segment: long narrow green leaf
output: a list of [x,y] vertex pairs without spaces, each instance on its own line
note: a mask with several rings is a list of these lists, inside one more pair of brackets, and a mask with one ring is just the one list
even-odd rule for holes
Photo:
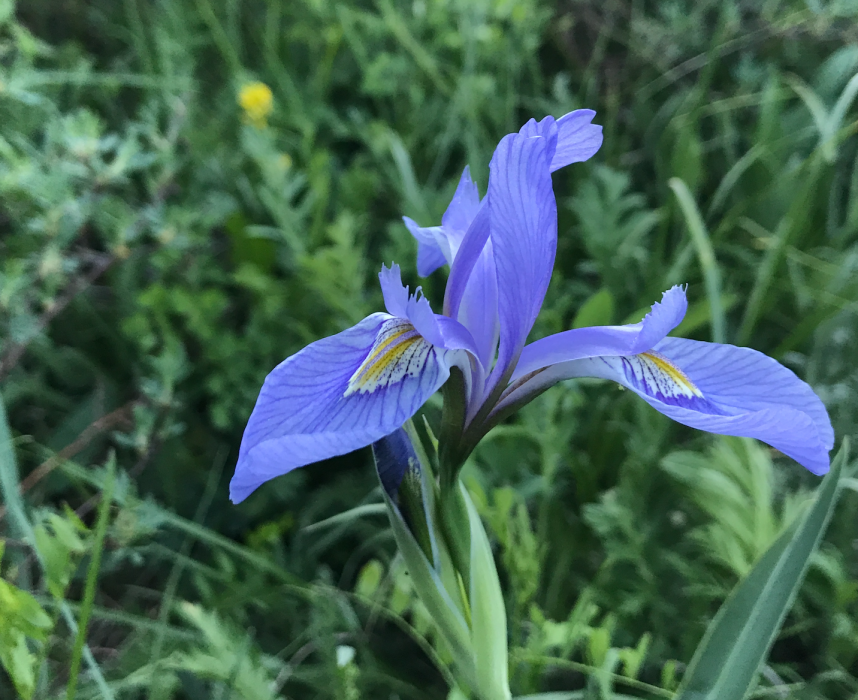
[[409,571],[415,589],[441,631],[454,654],[457,662],[470,661],[473,653],[468,626],[454,602],[449,596],[442,582],[408,528],[395,504],[383,493],[395,539]]
[[757,563],[745,579],[740,582],[722,606],[703,638],[682,681],[676,700],[742,700],[750,689],[765,658],[797,593],[812,555],[818,547],[834,509],[839,491],[839,481],[843,466],[848,458],[848,443],[844,442],[828,474],[819,489],[814,504],[807,514],[785,531]]
[[384,515],[386,512],[386,506],[382,503],[374,503],[361,505],[344,512],[306,526],[301,530],[307,534],[319,530],[337,525],[341,525],[349,523],[353,520],[369,515]]
[[479,684],[478,689],[486,700],[508,700],[511,696],[508,681],[508,647],[506,614],[505,605],[491,548],[480,518],[474,505],[464,486],[459,481],[459,487],[467,507],[470,535],[470,596],[472,628],[472,640],[477,678]]
[[726,326],[724,310],[721,295],[721,276],[709,236],[696,203],[686,184],[679,178],[674,177],[669,180],[668,184],[676,196],[686,221],[691,238],[701,266],[707,295],[711,310],[711,326],[712,342],[725,343]]
[[797,238],[808,228],[810,204],[817,189],[817,183],[822,172],[821,159],[810,157],[802,165],[802,177],[794,191],[788,212],[782,216],[773,234],[771,243],[766,249],[762,259],[757,265],[754,282],[736,338],[737,345],[747,345],[759,319],[764,311],[778,272],[789,245],[795,243]]
[[82,654],[85,643],[89,620],[91,615],[95,596],[98,576],[101,564],[101,557],[107,529],[115,479],[115,457],[111,457],[108,463],[108,472],[98,511],[90,562],[85,585],[84,596],[80,609],[80,619],[70,666],[69,680],[67,686],[67,700],[74,700],[76,694],[78,677]]

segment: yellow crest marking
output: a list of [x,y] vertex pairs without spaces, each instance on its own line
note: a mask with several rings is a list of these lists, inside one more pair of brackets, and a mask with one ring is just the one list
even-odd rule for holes
[[645,385],[653,394],[660,393],[666,397],[674,398],[679,396],[704,398],[703,394],[684,372],[670,360],[657,352],[649,351],[624,359],[638,381]]
[[344,398],[356,392],[371,393],[379,389],[403,380],[408,376],[417,376],[422,370],[433,348],[414,328],[408,321],[394,318],[384,323],[368,355],[349,380]]

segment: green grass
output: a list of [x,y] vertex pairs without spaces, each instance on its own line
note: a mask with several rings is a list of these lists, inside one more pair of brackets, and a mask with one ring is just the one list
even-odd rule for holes
[[[22,622],[18,674],[32,668],[35,698],[206,698],[446,698],[451,662],[399,561],[366,450],[275,479],[238,508],[227,501],[227,487],[245,422],[266,373],[287,355],[380,309],[377,270],[394,259],[416,285],[415,246],[399,217],[437,224],[466,162],[485,192],[490,155],[498,140],[528,119],[590,106],[606,137],[595,159],[555,174],[560,239],[554,277],[533,338],[582,324],[636,321],[670,284],[688,284],[687,337],[747,345],[777,358],[813,385],[828,406],[839,439],[858,433],[858,13],[850,2],[617,2],[477,1],[157,0],[31,0],[0,6],[0,382],[10,433],[0,435],[4,581],[34,596],[47,615]],[[764,446],[692,432],[612,387],[582,380],[552,389],[486,438],[466,467],[466,478],[493,542],[507,601],[514,695],[569,691],[571,697],[671,697],[719,603],[801,509],[818,480]],[[853,547],[858,498],[846,490],[775,646],[754,697],[858,698],[858,558]],[[273,108],[264,127],[249,123],[236,101],[241,86],[257,79],[272,88]],[[437,309],[443,296],[443,272],[421,282]],[[0,697],[16,697],[11,674],[0,670]],[[24,479],[54,456],[43,478]],[[437,427],[438,402],[424,412]]]

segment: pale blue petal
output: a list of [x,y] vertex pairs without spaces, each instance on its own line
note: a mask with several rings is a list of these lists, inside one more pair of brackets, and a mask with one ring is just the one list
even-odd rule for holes
[[[235,473],[230,485],[230,497],[239,503],[264,482],[302,466],[349,452],[372,443],[397,429],[416,412],[449,376],[449,368],[461,351],[450,351],[432,347],[420,339],[415,345],[421,352],[403,358],[398,373],[364,391],[353,389],[350,381],[367,358],[380,332],[390,323],[403,323],[385,314],[374,314],[347,331],[316,342],[284,361],[267,376],[244,434]],[[416,365],[408,357],[421,359]]]
[[480,206],[479,191],[470,176],[469,169],[465,167],[455,194],[442,218],[442,226],[428,227],[421,227],[409,217],[403,217],[404,222],[411,233],[418,242],[418,273],[422,276],[427,276],[446,263],[452,265],[464,237]]
[[420,334],[433,345],[443,346],[443,340],[435,318],[428,300],[422,294],[420,286],[413,295],[409,295],[409,287],[402,284],[400,267],[394,263],[390,269],[383,265],[379,277],[386,308],[391,315],[409,320]]
[[407,309],[409,298],[409,289],[403,285],[401,278],[401,270],[397,264],[392,264],[389,269],[384,264],[379,274],[379,281],[383,296],[385,307],[390,315],[402,318],[407,317]]
[[421,227],[409,217],[403,217],[403,221],[412,235],[418,242],[417,271],[422,276],[426,277],[452,259],[443,229],[439,227]]
[[827,452],[834,446],[834,434],[826,408],[810,386],[796,376],[793,372],[765,354],[749,348],[677,338],[666,338],[655,346],[654,350],[672,360],[680,367],[688,367],[701,391],[729,412],[765,410],[787,406],[808,415],[816,427],[821,443]]
[[441,336],[441,342],[437,345],[446,349],[453,350],[465,350],[476,358],[478,355],[477,346],[473,337],[469,330],[463,325],[457,321],[446,316],[440,315],[435,315],[435,320]]
[[497,273],[500,332],[498,360],[493,376],[500,377],[516,361],[541,306],[550,279],[556,251],[557,229],[557,212],[548,165],[552,154],[550,139],[511,134],[501,141],[492,158],[488,192],[491,237]]
[[442,226],[444,230],[460,232],[458,243],[462,242],[461,238],[470,226],[480,206],[480,199],[478,189],[470,175],[469,169],[466,165],[462,174],[456,191],[451,202],[442,218]]
[[490,208],[485,198],[464,239],[451,269],[445,293],[444,314],[458,320],[469,329],[475,340],[479,352],[477,356],[484,367],[488,369],[494,357],[498,341],[499,327],[497,277],[492,243],[489,239]]
[[557,142],[550,167],[552,172],[569,164],[586,161],[596,153],[602,144],[602,126],[590,124],[596,113],[592,110],[586,109],[581,109],[569,113],[557,120]]
[[492,241],[488,239],[475,265],[468,280],[457,315],[458,320],[469,329],[477,345],[478,351],[477,356],[483,366],[487,368],[491,365],[497,349],[500,329],[498,307],[498,293],[496,269],[493,252]]
[[[662,413],[683,424],[713,433],[756,438],[790,456],[815,474],[827,473],[834,435],[826,409],[810,387],[791,371],[772,359],[752,349],[676,338],[666,338],[644,355],[594,357],[557,364],[535,375],[517,388],[514,393],[531,395],[562,379],[586,376],[610,379],[633,391]],[[665,372],[659,370],[666,360],[673,369]]]
[[444,303],[444,314],[456,318],[472,272],[488,241],[490,233],[490,209],[485,198],[482,204],[466,233],[451,268],[446,287]]
[[606,355],[629,355],[650,350],[683,320],[687,307],[685,290],[678,285],[663,293],[662,301],[653,305],[652,309],[640,323],[621,326],[588,327],[561,332],[534,342],[524,347],[512,378],[513,382],[532,372],[557,363]]
[[582,109],[568,113],[556,121],[549,115],[537,123],[533,118],[523,126],[519,133],[525,137],[540,136],[548,138],[550,142],[549,149],[551,153],[550,170],[553,172],[572,163],[586,161],[596,153],[602,144],[602,127],[591,123],[596,113],[588,109]]
[[687,311],[687,299],[684,287],[677,285],[663,293],[661,302],[654,303],[650,311],[639,324],[640,332],[631,349],[632,354],[643,352],[651,348],[681,323]]
[[557,123],[553,116],[548,115],[538,122],[532,118],[519,130],[519,135],[528,138],[539,137],[547,139],[545,147],[549,164],[557,147],[558,133]]

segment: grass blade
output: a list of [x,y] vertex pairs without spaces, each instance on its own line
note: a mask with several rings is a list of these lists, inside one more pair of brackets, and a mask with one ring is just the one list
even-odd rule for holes
[[669,180],[668,184],[676,196],[684,216],[702,269],[707,295],[711,310],[711,333],[713,342],[721,343],[725,342],[725,315],[721,297],[721,277],[710,239],[696,203],[686,184],[679,178],[674,177]]
[[85,642],[89,619],[92,612],[105,537],[108,523],[115,479],[115,457],[110,458],[107,468],[107,475],[98,511],[95,530],[95,535],[80,612],[80,618],[70,668],[69,680],[67,686],[67,700],[73,700],[76,694],[78,677],[81,659]]
[[[23,499],[20,493],[17,467],[4,403],[0,395],[0,490],[13,526],[23,537],[27,541],[33,544],[34,551],[41,566],[45,566],[38,551],[35,547],[35,534],[25,511]],[[83,657],[102,696],[108,700],[113,700],[114,696],[89,648],[84,644],[82,648]],[[77,633],[77,624],[68,604],[62,602],[61,613],[72,634]]]
[[680,686],[676,700],[742,700],[752,685],[765,658],[797,593],[811,558],[821,540],[836,505],[840,476],[848,455],[848,443],[844,443],[835,460],[829,473],[818,490],[815,502],[807,514],[788,528],[761,558],[748,575],[734,589],[710,625],[693,658]]

